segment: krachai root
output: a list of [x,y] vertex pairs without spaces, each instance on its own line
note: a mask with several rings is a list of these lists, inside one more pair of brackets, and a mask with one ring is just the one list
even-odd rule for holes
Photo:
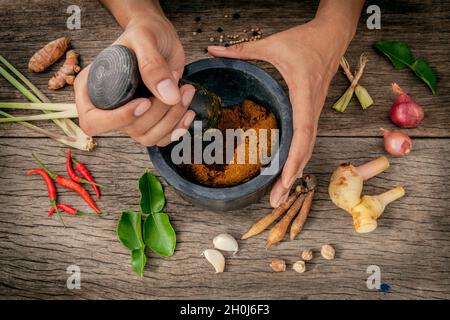
[[67,49],[70,41],[67,37],[61,37],[49,43],[35,53],[31,58],[28,65],[29,72],[42,72],[54,63],[61,57],[63,56]]
[[78,64],[78,54],[73,50],[69,50],[66,55],[66,59],[63,65],[53,77],[49,80],[48,85],[48,89],[55,90],[59,89],[65,86],[66,84],[73,85],[75,79],[75,75],[79,72],[81,68]]
[[351,214],[353,218],[353,224],[356,231],[360,233],[365,233],[373,231],[377,225],[376,221],[384,210],[386,205],[404,195],[404,190],[401,186],[377,196],[361,196],[364,181],[369,179],[384,171],[389,167],[389,163],[386,157],[382,156],[356,168],[349,163],[340,165],[334,172],[331,178],[328,191],[331,199],[334,204]]

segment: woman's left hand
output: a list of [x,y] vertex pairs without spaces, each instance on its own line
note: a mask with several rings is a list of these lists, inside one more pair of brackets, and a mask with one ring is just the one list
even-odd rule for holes
[[281,176],[275,184],[270,195],[270,202],[273,207],[277,207],[287,198],[291,187],[295,180],[303,175],[303,171],[312,154],[317,132],[318,122],[325,100],[330,82],[338,68],[340,60],[344,53],[352,35],[344,35],[345,39],[336,35],[335,26],[317,18],[307,23],[257,41],[243,43],[229,47],[211,46],[207,49],[212,56],[267,61],[276,67],[288,85],[293,114],[293,136],[288,157],[283,169]]

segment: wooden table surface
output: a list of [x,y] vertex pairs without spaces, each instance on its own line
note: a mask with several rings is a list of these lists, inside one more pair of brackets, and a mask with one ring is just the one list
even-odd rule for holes
[[[88,165],[100,183],[108,186],[99,204],[104,211],[112,213],[102,218],[88,217],[65,218],[69,227],[65,229],[54,219],[46,218],[48,203],[44,186],[38,179],[26,176],[24,171],[35,166],[30,153],[35,152],[54,169],[64,173],[63,146],[14,124],[0,125],[0,298],[77,299],[133,298],[156,299],[177,298],[324,299],[347,298],[389,299],[450,298],[450,128],[450,42],[450,5],[448,1],[378,1],[382,14],[382,30],[368,30],[366,26],[367,13],[363,12],[356,35],[346,55],[353,66],[361,53],[366,52],[370,60],[362,81],[376,102],[367,112],[361,110],[355,98],[343,115],[330,110],[330,105],[342,94],[348,84],[342,73],[338,73],[332,83],[320,122],[318,137],[313,156],[304,172],[317,174],[319,186],[305,229],[296,241],[285,241],[269,251],[264,250],[265,233],[239,244],[241,248],[236,257],[227,256],[226,273],[216,274],[201,255],[203,250],[211,247],[214,235],[226,232],[238,237],[255,221],[270,211],[268,196],[244,209],[224,214],[202,210],[183,200],[163,181],[167,197],[166,209],[177,233],[178,242],[175,254],[169,258],[160,258],[149,252],[144,278],[138,278],[131,269],[129,252],[116,240],[115,230],[120,211],[138,208],[139,199],[136,180],[148,167],[157,175],[143,146],[116,132],[96,138],[98,147],[91,153],[75,152],[77,157]],[[83,66],[89,64],[98,53],[120,35],[121,31],[110,14],[95,1],[1,0],[0,5],[0,52],[24,73],[55,102],[73,101],[72,87],[51,93],[45,88],[49,77],[59,67],[60,62],[42,74],[29,74],[26,70],[27,61],[34,51],[47,42],[63,35],[71,36],[73,47],[81,54]],[[407,131],[413,137],[414,149],[407,157],[391,159],[391,169],[366,183],[365,194],[379,193],[397,185],[405,185],[407,196],[389,206],[380,220],[378,228],[370,234],[358,235],[353,230],[350,216],[332,204],[326,192],[330,174],[339,163],[349,161],[358,164],[384,154],[379,127],[392,128],[387,112],[395,97],[390,92],[390,84],[397,81],[425,108],[425,120],[419,128]],[[203,51],[219,26],[227,32],[238,32],[244,28],[259,27],[267,35],[307,21],[314,16],[317,1],[192,1],[166,1],[163,8],[176,27],[185,49],[187,63],[207,57]],[[410,71],[395,71],[387,60],[373,51],[371,44],[378,39],[396,39],[408,42],[416,56],[426,58],[436,70],[439,78],[435,97]],[[370,264],[381,267],[381,281],[391,287],[389,294],[367,289],[367,268]],[[305,248],[314,248],[316,256],[303,275],[292,272],[291,267]],[[81,30],[66,30],[66,7],[77,3],[81,8]],[[73,264],[81,267],[81,290],[68,290],[66,268]],[[4,80],[0,79],[0,100],[23,101],[22,96]],[[338,252],[335,261],[325,261],[317,251],[325,243],[332,243]],[[274,274],[268,266],[273,258],[287,259],[289,272]],[[88,210],[75,194],[60,191],[61,199],[81,209]],[[196,16],[201,16],[203,33],[193,37]],[[267,64],[256,63],[281,81],[279,74]],[[239,20],[225,19],[223,14],[241,14]],[[57,131],[53,124],[41,124]]]

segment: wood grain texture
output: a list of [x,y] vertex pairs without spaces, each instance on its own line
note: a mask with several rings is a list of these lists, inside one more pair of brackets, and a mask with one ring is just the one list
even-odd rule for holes
[[[142,280],[131,270],[129,252],[116,240],[115,227],[121,210],[138,208],[139,199],[136,178],[149,166],[153,170],[144,149],[124,138],[100,139],[100,153],[76,155],[95,173],[99,182],[108,186],[99,205],[108,215],[104,217],[65,217],[69,228],[64,229],[57,220],[45,218],[48,205],[43,184],[38,177],[30,177],[23,174],[24,169],[35,167],[29,152],[38,151],[41,157],[53,169],[63,173],[64,161],[58,154],[60,147],[52,141],[37,139],[1,139],[0,194],[1,213],[0,218],[0,297],[31,298],[122,298],[227,298],[285,298],[294,299],[339,298],[401,299],[408,298],[450,298],[450,222],[449,181],[450,145],[448,139],[416,139],[413,152],[405,158],[392,160],[390,169],[367,183],[364,192],[369,195],[382,192],[396,185],[404,185],[408,195],[390,205],[380,219],[378,228],[372,234],[358,235],[353,230],[350,215],[332,205],[327,194],[327,185],[332,170],[343,161],[361,163],[379,155],[381,138],[319,138],[313,157],[306,170],[317,175],[319,184],[311,212],[304,229],[296,241],[284,241],[267,252],[264,248],[267,232],[246,241],[240,241],[240,251],[236,257],[227,256],[226,273],[216,275],[201,254],[203,250],[211,247],[213,236],[226,231],[237,237],[241,236],[252,223],[270,211],[267,198],[243,210],[222,214],[201,210],[182,200],[163,180],[168,201],[165,211],[169,213],[178,237],[177,250],[172,258],[160,258],[149,252],[149,261]],[[392,286],[392,292],[386,295],[366,288],[366,268],[370,265],[379,265],[382,271],[382,281]],[[82,290],[68,290],[66,286],[66,267],[72,263],[80,266],[82,273]],[[313,248],[316,258],[307,265],[308,272],[300,275],[291,270],[292,263],[299,259],[302,249]],[[318,255],[320,246],[327,243],[334,244],[338,257],[332,261],[326,261]],[[274,274],[268,265],[273,258],[285,258],[288,262],[288,271],[282,274]],[[61,191],[61,199],[83,210],[88,210],[76,194]]]
[[[380,126],[389,127],[388,111],[395,97],[390,91],[390,83],[396,81],[424,107],[426,116],[421,128],[410,131],[412,136],[431,137],[450,137],[449,123],[450,119],[450,73],[449,17],[450,5],[448,1],[416,1],[378,1],[382,11],[382,29],[373,31],[366,28],[367,13],[363,12],[356,37],[351,44],[346,55],[353,69],[357,63],[360,53],[366,52],[370,61],[361,82],[369,91],[375,102],[370,112],[365,112],[360,108],[356,98],[352,100],[344,116],[329,108],[342,95],[349,83],[340,71],[331,83],[329,94],[320,121],[319,136],[376,136]],[[69,102],[74,100],[72,88],[68,87],[58,92],[48,91],[46,87],[51,74],[57,71],[61,63],[52,66],[47,72],[40,74],[29,74],[26,70],[28,60],[33,53],[47,42],[63,35],[69,36],[75,49],[80,53],[82,66],[89,64],[102,49],[109,45],[122,33],[112,16],[96,1],[31,1],[21,4],[13,0],[3,0],[0,5],[0,53],[21,70],[54,101]],[[307,21],[314,17],[317,1],[270,1],[256,2],[239,0],[227,1],[205,1],[195,0],[186,5],[183,1],[163,1],[163,6],[169,18],[175,26],[185,49],[186,63],[209,57],[203,52],[211,36],[219,37],[216,30],[220,25],[224,30],[224,34],[237,32],[257,26],[263,30],[266,36]],[[427,87],[409,70],[396,71],[386,59],[375,52],[371,45],[379,39],[395,39],[407,41],[416,56],[425,58],[436,70],[438,75],[437,96],[431,95]],[[82,10],[82,29],[73,31],[67,30],[65,26],[67,15],[65,11],[69,4],[79,4]],[[0,79],[0,99],[17,100],[24,99],[4,79]],[[2,125],[1,136],[21,136],[23,128],[16,124]],[[281,78],[277,71],[267,63],[256,62],[281,82]],[[191,34],[199,27],[194,20],[198,16],[202,18],[202,33],[195,36]],[[241,18],[237,20],[223,18],[225,14],[230,14],[240,12]],[[110,133],[116,137],[120,133]],[[37,136],[31,132],[27,134]]]
[[[370,60],[362,81],[377,103],[364,113],[354,99],[343,116],[328,108],[345,90],[348,82],[340,72],[333,80],[320,122],[319,136],[313,156],[305,172],[317,174],[319,185],[308,221],[297,240],[283,242],[267,252],[264,248],[266,233],[240,243],[241,249],[236,257],[227,256],[226,272],[217,276],[201,255],[203,250],[211,247],[213,236],[226,231],[239,238],[252,223],[270,211],[268,197],[247,208],[225,215],[202,210],[184,201],[163,181],[168,201],[166,209],[177,232],[178,243],[175,256],[161,259],[148,251],[149,261],[142,280],[131,269],[129,252],[116,240],[115,229],[120,212],[127,209],[137,209],[139,200],[136,180],[148,166],[156,174],[143,147],[115,132],[98,139],[98,148],[92,153],[74,153],[88,165],[99,182],[108,186],[99,205],[108,215],[101,217],[66,217],[68,228],[63,229],[57,220],[46,218],[48,204],[44,187],[40,178],[25,176],[24,171],[35,166],[30,154],[35,151],[55,171],[64,173],[64,160],[60,153],[66,148],[48,139],[44,139],[14,124],[1,125],[0,133],[0,299],[126,299],[211,298],[364,299],[450,299],[450,175],[450,107],[450,58],[449,29],[450,3],[446,1],[377,1],[382,11],[382,31],[369,31],[365,26],[366,13],[361,19],[357,35],[346,54],[353,67],[361,52],[367,52]],[[420,128],[408,131],[415,137],[413,151],[405,158],[392,160],[390,169],[367,183],[364,193],[375,195],[401,183],[407,189],[407,196],[389,206],[379,221],[379,228],[369,235],[356,235],[352,228],[350,216],[333,205],[325,191],[332,171],[340,162],[351,161],[358,164],[382,154],[382,140],[377,132],[380,126],[390,128],[387,112],[394,98],[389,92],[389,84],[396,80],[425,108],[426,118]],[[45,43],[62,35],[71,36],[73,47],[81,54],[84,67],[122,32],[112,18],[96,1],[37,0],[24,2],[1,0],[0,5],[0,53],[24,72],[30,56]],[[188,63],[206,57],[203,51],[219,26],[231,33],[257,25],[268,35],[307,21],[314,16],[317,1],[207,1],[193,0],[188,3],[180,1],[163,1],[163,7],[179,32]],[[396,39],[408,41],[416,57],[425,57],[438,72],[438,89],[436,97],[409,71],[394,71],[390,63],[373,51],[371,44],[378,39]],[[25,74],[54,101],[73,101],[72,88],[50,93],[45,89],[49,76],[59,68],[58,63],[42,74]],[[381,266],[382,280],[391,286],[393,292],[386,294],[366,289],[366,268],[370,265]],[[65,28],[66,7],[76,3],[82,8],[82,30],[70,31]],[[289,269],[305,248],[313,248],[316,258],[306,265],[308,272],[300,275]],[[80,266],[82,274],[82,290],[66,289],[66,267],[72,264]],[[23,98],[0,78],[0,100],[19,100]],[[320,245],[332,243],[338,252],[335,261],[326,261],[319,256]],[[268,266],[272,258],[286,258],[289,271],[275,275]],[[89,210],[76,194],[60,190],[61,199],[83,210]],[[266,63],[256,62],[278,80],[282,81],[275,69]],[[194,37],[191,33],[198,27],[193,19],[199,15],[202,19],[202,33]],[[222,15],[237,12],[242,16],[239,20],[226,20]]]

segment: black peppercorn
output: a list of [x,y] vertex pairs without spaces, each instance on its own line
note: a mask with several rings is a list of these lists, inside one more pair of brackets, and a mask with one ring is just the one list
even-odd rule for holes
[[256,37],[257,36],[260,34],[256,31],[253,31],[252,35]]
[[240,18],[240,14],[238,13],[234,13],[232,17],[234,18],[232,19],[239,19]]
[[198,30],[195,32],[200,33],[202,32],[202,29],[198,28],[200,29],[196,29]]
[[200,22],[201,18],[199,17],[195,17],[195,20],[196,22]]
[[223,32],[223,30],[220,26],[217,30],[217,32],[220,32],[218,33]]

